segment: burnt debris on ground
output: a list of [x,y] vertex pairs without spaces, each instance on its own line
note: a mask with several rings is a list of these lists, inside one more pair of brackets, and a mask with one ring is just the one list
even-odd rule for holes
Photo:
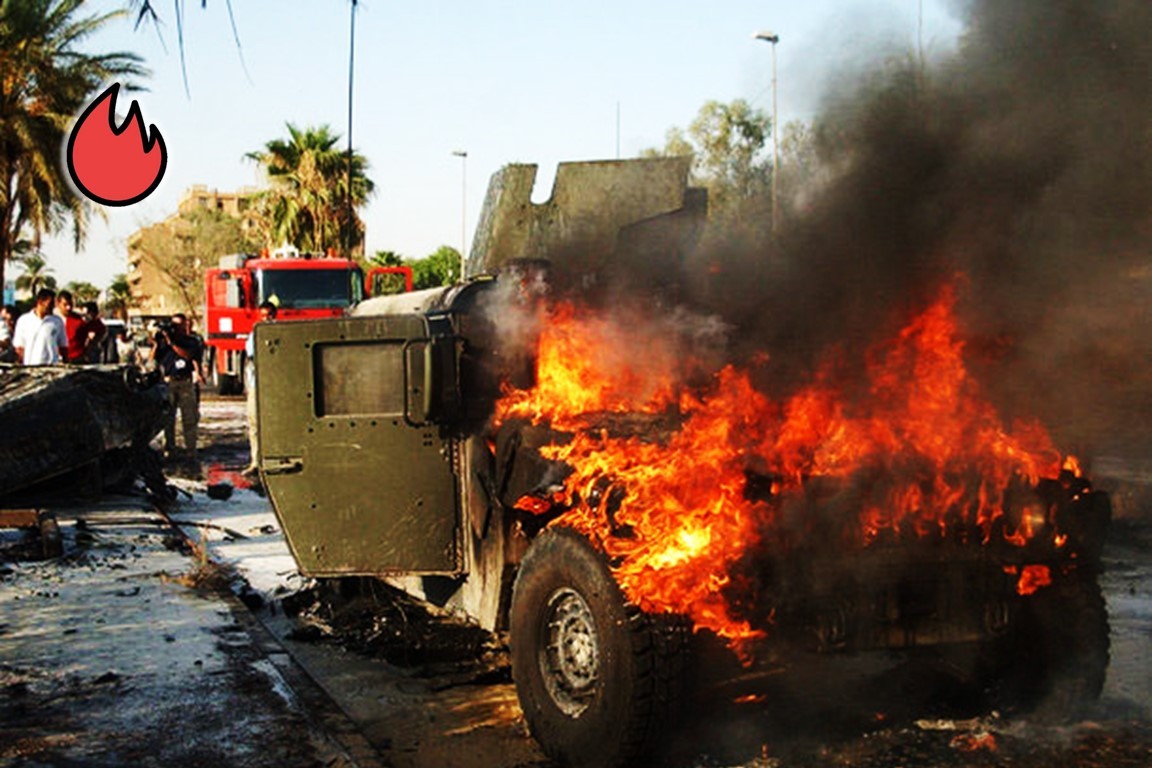
[[446,684],[497,682],[510,680],[507,649],[499,638],[475,625],[437,611],[379,580],[350,578],[319,580],[310,587],[282,599],[280,603],[285,613],[295,619],[297,626],[290,638],[299,641],[333,643],[372,657],[381,658],[418,676],[444,678]]

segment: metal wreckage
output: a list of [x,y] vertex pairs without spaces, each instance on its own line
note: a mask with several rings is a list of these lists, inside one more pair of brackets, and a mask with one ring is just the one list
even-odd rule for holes
[[170,411],[166,386],[160,378],[142,375],[135,367],[112,365],[70,365],[32,366],[0,365],[0,491],[0,506],[34,505],[48,497],[99,495],[105,489],[131,485],[139,476],[153,493],[168,494],[158,455],[148,445],[161,430]]
[[257,326],[259,467],[294,557],[307,576],[380,578],[508,637],[515,683],[528,727],[550,757],[572,766],[623,766],[651,758],[696,684],[748,684],[797,658],[882,649],[934,653],[983,692],[1012,698],[1020,706],[1093,699],[1101,692],[1108,659],[1108,623],[1097,577],[1111,507],[1040,429],[1006,428],[965,377],[947,289],[899,334],[868,357],[867,383],[849,397],[818,378],[779,403],[767,399],[737,363],[696,370],[680,341],[691,335],[703,357],[715,349],[698,331],[707,323],[676,320],[684,281],[707,279],[691,264],[708,200],[689,184],[687,159],[560,164],[550,201],[530,202],[536,166],[510,165],[493,177],[463,284],[365,301],[349,317]]

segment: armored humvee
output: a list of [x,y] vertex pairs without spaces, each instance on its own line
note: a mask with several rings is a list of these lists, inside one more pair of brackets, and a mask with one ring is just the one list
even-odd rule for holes
[[[561,165],[551,201],[539,206],[529,202],[534,167],[511,165],[494,178],[469,265],[470,279],[458,285],[365,301],[349,317],[256,327],[261,473],[300,571],[315,577],[380,577],[425,600],[456,611],[488,630],[508,633],[515,683],[530,730],[551,757],[571,766],[630,766],[654,749],[681,702],[692,656],[702,651],[679,617],[646,613],[628,601],[614,579],[612,564],[598,547],[561,524],[543,525],[515,504],[547,469],[532,448],[548,438],[512,424],[493,435],[489,423],[502,381],[530,387],[532,364],[502,342],[518,329],[504,310],[548,269],[568,269],[570,280],[604,286],[614,266],[632,258],[650,286],[675,273],[703,212],[705,197],[687,186],[687,161],[677,159]],[[1095,573],[1110,512],[1107,497],[1071,476],[1033,490],[1074,540],[1060,548],[1029,552],[936,542],[902,550],[898,559],[882,546],[848,562],[815,541],[762,568],[762,594],[777,631],[773,640],[821,653],[868,649],[973,647],[983,682],[1009,680],[1037,694],[1059,693],[1074,699],[1099,695],[1108,658],[1108,624]],[[1049,564],[1056,582],[1031,598],[1019,597],[1009,570],[1024,562]]]

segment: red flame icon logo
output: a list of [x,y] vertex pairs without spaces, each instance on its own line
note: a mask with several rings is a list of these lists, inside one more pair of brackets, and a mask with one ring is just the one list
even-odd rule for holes
[[[69,173],[80,192],[95,202],[110,206],[126,206],[143,200],[158,186],[166,169],[167,155],[163,138],[153,124],[146,133],[139,104],[133,99],[125,121],[117,128],[115,121],[115,106],[120,84],[114,83],[86,108],[73,128],[67,145],[66,160]],[[135,131],[128,130],[131,125],[137,126]]]

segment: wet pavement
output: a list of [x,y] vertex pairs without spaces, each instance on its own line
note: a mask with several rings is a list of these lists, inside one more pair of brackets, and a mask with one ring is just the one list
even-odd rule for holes
[[[123,497],[57,510],[64,542],[65,557],[38,562],[0,558],[0,766],[78,765],[391,766],[398,768],[523,768],[548,765],[528,735],[507,674],[469,675],[442,665],[404,665],[354,650],[337,638],[299,632],[299,623],[284,615],[282,599],[311,585],[298,575],[269,505],[238,471],[247,462],[242,400],[207,400],[202,478],[171,480],[181,490],[179,508],[171,514],[181,536],[141,498]],[[852,660],[823,663],[824,681],[838,677],[839,684],[817,686],[770,680],[759,698],[696,707],[680,738],[681,763],[701,768],[795,766],[1152,766],[1152,528],[1141,521],[1150,477],[1130,471],[1113,490],[1126,504],[1106,551],[1105,589],[1112,629],[1112,661],[1102,699],[1078,722],[1053,724],[989,712],[959,712],[925,696],[926,681],[911,673],[879,683],[853,679]],[[207,488],[227,484],[227,498],[210,498]]]
[[167,522],[139,498],[123,497],[77,508],[55,508],[64,541],[64,557],[40,562],[5,562],[0,571],[0,765],[171,766],[183,765],[300,766],[349,764],[338,745],[316,726],[235,612],[238,606],[213,592],[218,572],[185,544]]

